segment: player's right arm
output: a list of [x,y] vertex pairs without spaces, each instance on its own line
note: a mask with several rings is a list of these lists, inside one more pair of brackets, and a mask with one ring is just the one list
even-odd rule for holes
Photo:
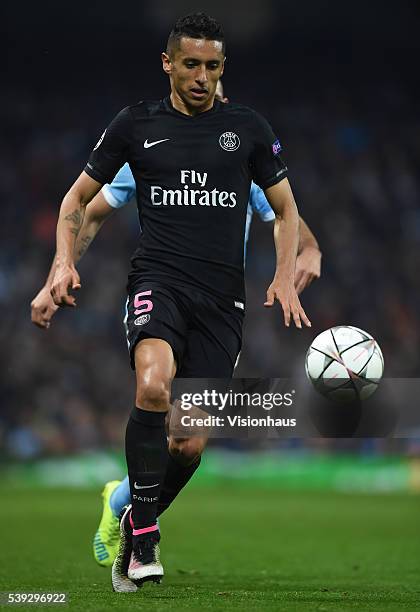
[[[116,210],[108,204],[104,196],[103,191],[100,191],[87,206],[82,226],[75,242],[74,255],[74,263],[77,264],[92,242],[103,224],[113,213]],[[31,319],[33,323],[39,327],[46,329],[50,326],[50,322],[58,307],[54,302],[51,293],[52,284],[56,269],[57,256],[55,255],[45,283],[31,303]]]
[[133,119],[129,108],[124,108],[114,119],[104,132],[91,154],[84,170],[64,198],[61,206],[57,228],[56,268],[52,283],[51,294],[56,305],[62,305],[75,306],[75,297],[69,294],[70,289],[80,289],[80,279],[75,267],[74,250],[76,239],[82,224],[86,206],[104,184],[112,181],[118,170],[127,162],[133,131]]
[[[75,243],[74,257],[75,265],[81,259],[105,221],[118,209],[123,207],[135,197],[136,187],[134,179],[128,164],[124,164],[110,185],[105,184],[101,190],[86,207],[83,223]],[[58,308],[53,301],[51,294],[51,287],[56,267],[56,257],[55,255],[45,284],[31,302],[31,319],[34,324],[43,329],[49,329],[51,320]]]
[[75,297],[69,294],[69,289],[76,290],[81,288],[80,279],[75,267],[75,259],[74,252],[76,239],[82,227],[86,206],[98,192],[102,185],[83,171],[64,198],[61,205],[57,227],[57,241],[55,270],[51,286],[51,294],[56,305],[76,306]]

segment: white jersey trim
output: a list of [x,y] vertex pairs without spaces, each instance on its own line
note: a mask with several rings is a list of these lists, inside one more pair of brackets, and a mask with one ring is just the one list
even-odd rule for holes
[[106,201],[111,207],[116,208],[120,208],[124,206],[125,204],[118,201],[112,193],[112,191],[110,187],[110,185],[107,184],[103,185],[102,190],[101,190]]

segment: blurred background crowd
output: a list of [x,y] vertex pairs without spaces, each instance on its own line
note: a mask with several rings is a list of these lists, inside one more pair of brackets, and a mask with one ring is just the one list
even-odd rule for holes
[[[418,85],[414,82],[418,10],[413,2],[404,2],[390,9],[375,3],[346,15],[326,2],[302,2],[302,15],[285,4],[265,0],[255,5],[215,2],[203,8],[226,24],[228,58],[224,83],[228,99],[250,105],[267,117],[282,142],[299,211],[317,238],[323,254],[322,278],[302,294],[302,302],[314,326],[309,330],[284,329],[280,308],[266,311],[262,305],[274,268],[274,250],[270,227],[255,217],[251,232],[247,265],[247,308],[243,350],[237,375],[245,377],[284,377],[303,374],[304,355],[315,334],[335,324],[354,324],[375,335],[384,353],[387,377],[418,377],[420,362],[420,120],[418,110]],[[53,3],[45,2],[42,14],[35,5],[19,16],[9,5],[7,19],[19,19],[19,28],[6,36],[8,69],[1,98],[2,134],[0,141],[1,252],[0,257],[0,441],[1,455],[22,459],[101,448],[121,448],[126,416],[133,402],[134,378],[128,362],[122,322],[129,258],[136,246],[138,227],[135,205],[119,212],[106,224],[79,265],[82,285],[76,309],[59,311],[47,332],[30,324],[30,302],[45,281],[54,252],[57,215],[62,196],[80,172],[100,134],[119,109],[138,100],[164,97],[169,89],[158,58],[175,18],[198,7],[184,2],[127,3],[118,14],[113,3],[102,2],[99,17],[94,9],[75,1],[60,18]]]

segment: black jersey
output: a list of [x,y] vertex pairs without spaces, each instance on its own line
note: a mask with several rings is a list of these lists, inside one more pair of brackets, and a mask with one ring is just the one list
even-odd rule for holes
[[136,183],[138,209],[142,232],[139,245],[132,260],[132,275],[140,276],[147,281],[158,281],[171,285],[190,285],[216,295],[244,302],[243,254],[246,213],[252,179],[264,190],[286,177],[287,169],[279,156],[280,145],[269,124],[256,112],[242,105],[216,102],[210,110],[193,116],[186,115],[174,109],[168,97],[162,101],[142,102],[124,109],[114,118],[93,151],[85,168],[87,174],[102,184],[111,182],[122,165],[128,161]]

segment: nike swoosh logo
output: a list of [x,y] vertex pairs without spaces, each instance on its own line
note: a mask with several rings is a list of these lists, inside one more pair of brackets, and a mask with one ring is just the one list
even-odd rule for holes
[[145,489],[152,488],[160,485],[158,483],[152,485],[144,486],[137,485],[136,481],[134,484],[134,488],[137,489]]
[[160,143],[170,140],[171,139],[167,138],[165,139],[164,139],[152,142],[149,143],[147,139],[146,140],[144,143],[144,148],[146,149],[154,146]]

